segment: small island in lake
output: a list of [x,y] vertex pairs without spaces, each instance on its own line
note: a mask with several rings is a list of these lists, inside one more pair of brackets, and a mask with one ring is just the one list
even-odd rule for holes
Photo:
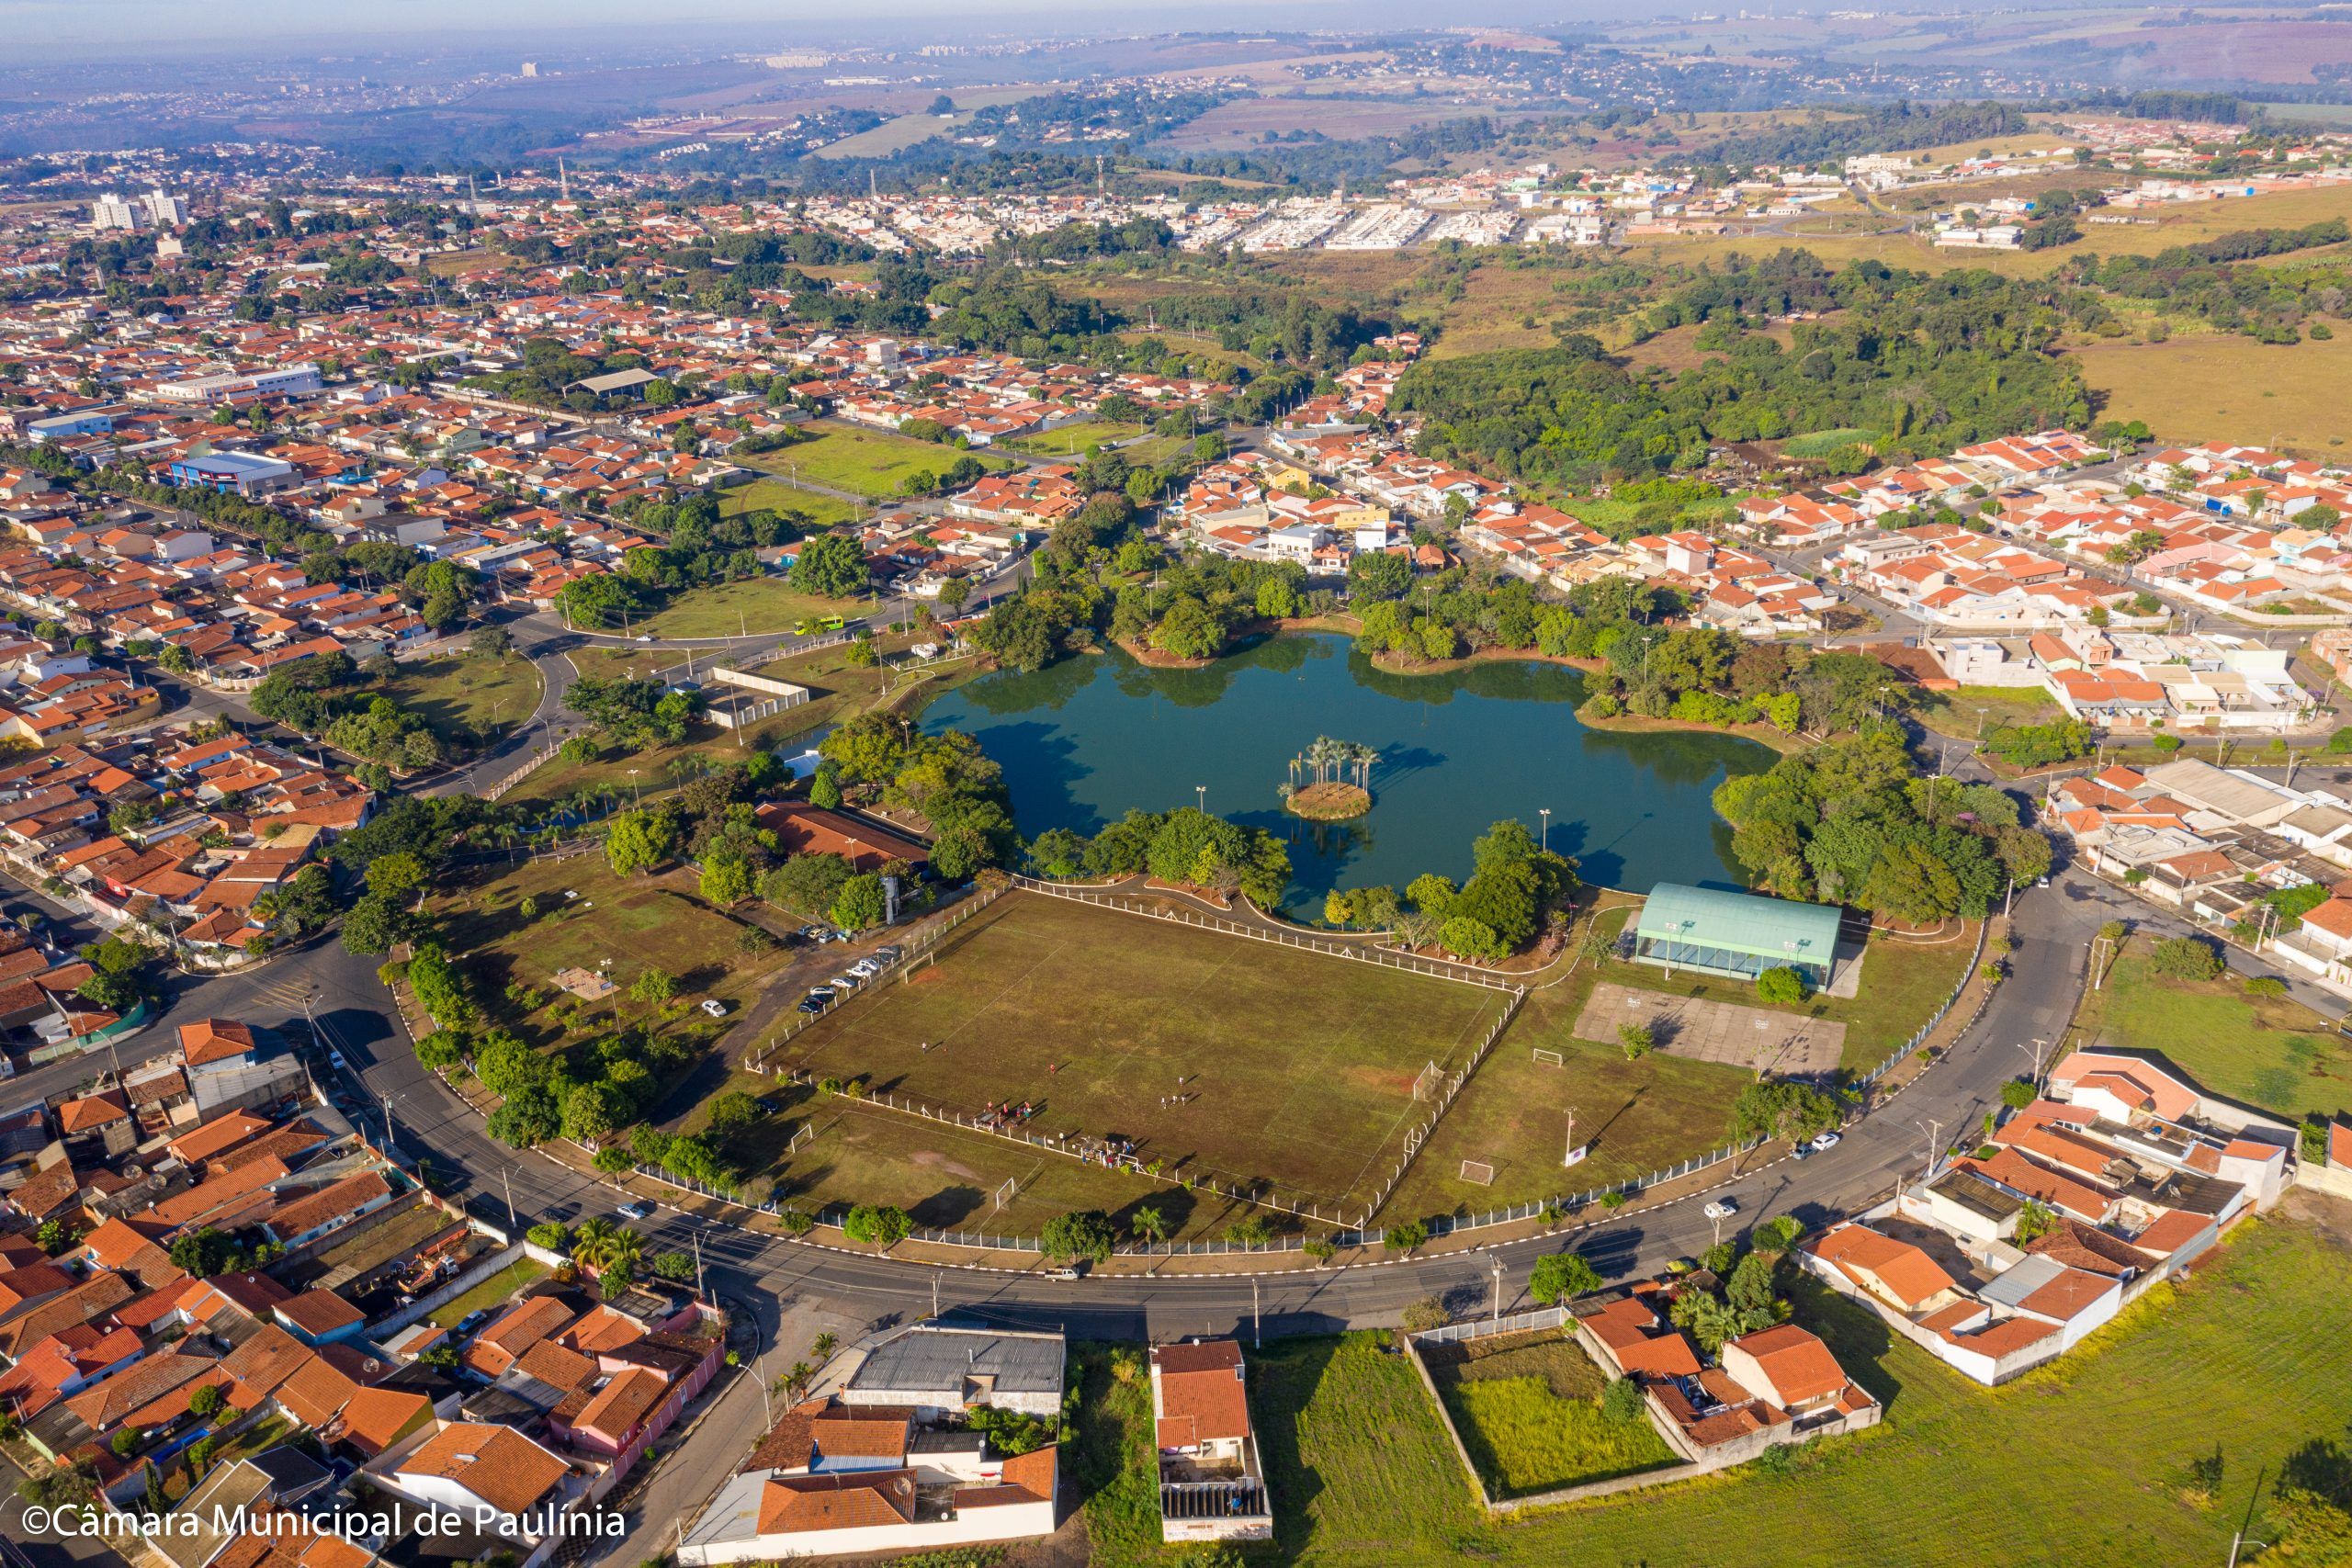
[[1373,801],[1368,786],[1369,770],[1380,752],[1374,747],[1318,735],[1306,750],[1290,761],[1291,780],[1278,788],[1286,810],[1303,818],[1321,822],[1348,821],[1370,811]]

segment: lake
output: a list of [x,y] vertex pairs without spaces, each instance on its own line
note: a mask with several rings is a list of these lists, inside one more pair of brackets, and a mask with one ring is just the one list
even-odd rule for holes
[[[1498,819],[1514,816],[1539,830],[1541,808],[1551,807],[1550,847],[1579,860],[1586,881],[1644,892],[1658,882],[1743,884],[1729,855],[1730,829],[1712,812],[1711,791],[1729,774],[1768,769],[1776,754],[1749,739],[1698,732],[1621,733],[1586,728],[1574,716],[1586,686],[1573,668],[1537,662],[1490,662],[1433,676],[1379,671],[1341,636],[1273,637],[1199,670],[1150,670],[1118,649],[1065,660],[1040,671],[992,673],[944,694],[924,712],[924,729],[968,731],[1002,767],[1023,833],[1062,828],[1091,835],[1132,807],[1159,812],[1196,803],[1200,785],[1211,812],[1284,837],[1295,871],[1287,908],[1311,914],[1333,886],[1403,886],[1425,871],[1463,878],[1471,871],[1471,841]],[[1308,825],[1283,810],[1277,789],[1289,779],[1288,762],[1319,734],[1378,748],[1370,814],[1343,825]]]

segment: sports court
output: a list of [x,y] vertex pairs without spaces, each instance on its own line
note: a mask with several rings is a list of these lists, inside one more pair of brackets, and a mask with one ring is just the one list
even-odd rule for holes
[[1447,1071],[1462,1063],[1506,1004],[1498,991],[1019,891],[1007,895],[950,936],[943,948],[831,1014],[790,1042],[777,1057],[822,1078],[863,1078],[866,1088],[972,1114],[1006,1103],[1032,1108],[1023,1130],[1079,1142],[1125,1138],[1139,1159],[1224,1181],[1268,1183],[1283,1200],[1340,1206],[1365,1200],[1401,1152],[1405,1129],[1427,1112],[1413,1092],[1430,1062]]
[[1604,983],[1596,986],[1573,1031],[1578,1038],[1602,1043],[1618,1042],[1621,1026],[1642,1023],[1652,1029],[1658,1052],[1786,1077],[1824,1076],[1839,1066],[1847,1024],[1772,1010],[1677,996]]

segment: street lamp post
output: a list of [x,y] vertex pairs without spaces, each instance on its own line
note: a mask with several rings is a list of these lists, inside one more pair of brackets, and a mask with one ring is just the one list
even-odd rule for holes
[[1553,808],[1538,808],[1542,825],[1540,845],[1544,852],[1548,852],[1548,820]]
[[1205,785],[1196,785],[1196,796],[1199,808],[1204,815],[1205,812]]

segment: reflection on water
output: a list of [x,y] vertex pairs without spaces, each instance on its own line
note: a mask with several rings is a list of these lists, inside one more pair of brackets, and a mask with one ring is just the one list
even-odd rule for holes
[[[1498,818],[1517,817],[1537,829],[1540,807],[1551,807],[1550,847],[1579,858],[1589,881],[1643,891],[1657,882],[1736,882],[1727,828],[1713,814],[1709,795],[1725,775],[1768,768],[1773,753],[1749,740],[1699,733],[1639,734],[1587,730],[1572,711],[1584,695],[1583,677],[1566,667],[1532,662],[1492,662],[1433,676],[1381,672],[1343,637],[1317,635],[1272,638],[1199,670],[1150,670],[1118,650],[1068,660],[1035,673],[1000,672],[945,694],[924,715],[925,728],[969,730],[1004,768],[1021,829],[1031,835],[1057,826],[1091,834],[1132,807],[1159,811],[1193,803],[1201,787],[1213,812],[1283,837],[1295,870],[1290,908],[1308,911],[1330,887],[1406,883],[1424,871],[1466,875],[1472,840]],[[1376,746],[1373,812],[1347,824],[1306,824],[1282,810],[1277,795],[1292,757],[1318,733]]]

